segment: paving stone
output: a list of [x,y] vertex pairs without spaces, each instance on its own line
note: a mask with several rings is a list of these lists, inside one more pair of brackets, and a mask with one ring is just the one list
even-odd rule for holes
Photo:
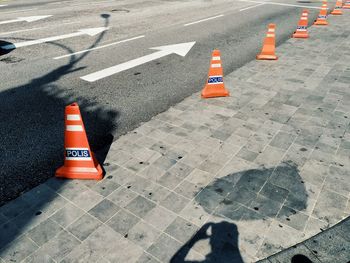
[[55,261],[48,255],[39,250],[36,251],[22,261],[22,262],[27,263],[55,263]]
[[263,187],[260,192],[260,194],[270,199],[278,202],[283,203],[284,201],[287,197],[289,193],[289,191],[281,187],[275,185],[270,182],[267,182]]
[[57,224],[57,223],[50,219],[47,219],[41,223],[36,227],[29,231],[27,235],[32,240],[39,246],[41,246],[57,235],[57,234],[63,230],[63,228]]
[[89,210],[89,214],[93,215],[95,217],[101,221],[101,222],[105,222],[111,218],[115,213],[119,211],[120,208],[112,202],[107,199],[104,199],[98,204],[96,206]]
[[134,214],[142,218],[150,211],[156,206],[156,204],[152,202],[141,196],[138,196],[130,202],[125,208],[127,209]]
[[169,262],[179,249],[181,248],[182,244],[169,236],[165,234],[162,234],[151,247],[147,249],[148,254],[149,253],[162,262]]
[[5,247],[4,248],[0,250],[0,257],[6,261],[9,262],[19,262],[21,261],[39,248],[35,243],[28,238],[24,236],[21,236],[13,241]]
[[114,244],[118,243],[122,236],[106,225],[102,225],[96,229],[92,234],[79,245],[74,248],[61,262],[63,263],[68,262],[105,262],[102,257],[106,254],[106,252],[114,246]]
[[180,213],[181,216],[192,223],[197,225],[198,226],[202,226],[208,219],[211,213],[212,212],[210,212],[201,206],[195,201],[192,201],[188,203],[188,204]]
[[257,211],[263,215],[270,217],[275,217],[282,206],[282,203],[281,203],[265,197],[259,194],[252,202],[249,206],[250,208],[255,210]]
[[126,235],[128,232],[140,219],[129,212],[123,209],[122,209],[117,212],[117,214],[113,216],[110,220],[105,223],[114,230],[122,235]]
[[248,150],[246,147],[243,147],[237,154],[236,156],[241,158],[245,160],[253,162],[256,158],[258,155],[258,153]]
[[293,209],[285,206],[283,206],[279,212],[277,216],[278,220],[283,223],[300,231],[304,231],[304,229],[308,220],[309,216]]
[[19,228],[13,223],[12,222],[8,222],[1,225],[0,226],[0,249],[8,244],[12,241],[21,233]]
[[112,193],[113,192],[121,186],[117,183],[113,181],[111,181],[106,178],[97,184],[96,184],[92,187],[92,191],[93,190],[99,194],[105,197]]
[[199,229],[198,227],[188,221],[183,219],[179,217],[177,217],[167,228],[164,232],[175,238],[175,239],[185,243],[190,240],[191,236],[196,233]]
[[167,172],[157,180],[157,183],[167,188],[172,190],[173,189],[183,181],[183,178],[179,177],[168,172]]
[[163,231],[171,222],[175,220],[176,216],[176,214],[171,212],[160,206],[157,206],[147,214],[144,218],[145,221],[156,228],[157,229]]
[[126,187],[121,187],[108,196],[107,199],[113,202],[117,205],[121,207],[125,207],[127,205],[134,199],[138,196],[138,195],[130,190]]
[[69,254],[74,248],[80,244],[79,240],[69,233],[67,231],[63,230],[61,233],[46,243],[40,248],[40,252],[49,255],[53,260],[58,261],[62,260],[65,256]]
[[333,192],[323,189],[320,194],[319,198],[316,203],[313,213],[315,217],[330,223],[335,223],[339,221],[343,217],[342,213],[346,207],[347,198],[344,197]]
[[101,222],[92,216],[88,214],[85,214],[67,228],[67,230],[80,240],[83,241],[94,231],[102,224]]
[[141,257],[135,262],[138,263],[158,263],[159,261],[149,254],[145,252],[141,255]]
[[142,221],[139,221],[136,225],[131,228],[128,234],[128,239],[132,240],[135,243],[144,249],[147,250],[147,248],[151,246],[155,240],[159,237],[161,232],[155,228],[148,224]]
[[85,191],[81,194],[75,197],[71,200],[74,204],[85,211],[87,211],[89,210],[97,204],[103,199],[103,196],[100,195],[96,193],[96,192],[89,189],[90,190]]
[[114,243],[112,248],[108,250],[105,256],[103,257],[106,259],[110,262],[125,263],[131,263],[136,261],[143,253],[143,252],[142,248],[125,238],[123,238],[118,242]]
[[185,180],[184,180],[173,190],[180,195],[190,199],[194,198],[197,194],[202,188],[201,188],[194,184]]
[[172,211],[176,213],[178,213],[188,204],[190,200],[177,194],[173,192],[172,192],[159,204],[161,205]]
[[67,203],[64,207],[59,210],[54,214],[50,217],[50,218],[61,226],[63,227],[67,227],[69,225],[74,221],[80,217],[84,214],[84,211],[81,209],[70,203]]
[[272,140],[270,143],[271,147],[272,146],[286,150],[288,149],[295,139],[296,137],[295,135],[283,132],[279,132]]

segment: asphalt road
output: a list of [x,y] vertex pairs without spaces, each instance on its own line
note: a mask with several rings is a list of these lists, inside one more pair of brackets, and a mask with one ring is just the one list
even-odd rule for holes
[[[321,2],[308,3],[284,0],[262,4],[259,0],[251,2],[234,0],[178,0],[123,0],[95,1],[91,0],[57,1],[41,0],[15,1],[0,1],[0,47],[40,39],[71,34],[87,28],[108,27],[108,29],[96,35],[76,34],[64,39],[7,50],[0,49],[0,205],[53,176],[55,169],[63,163],[64,106],[74,101],[79,102],[92,148],[99,153],[99,158],[102,162],[112,140],[132,129],[202,88],[206,80],[211,52],[214,48],[221,50],[225,74],[228,74],[253,59],[260,50],[269,23],[277,23],[277,45],[288,39],[295,29],[302,10],[304,6],[319,7]],[[157,52],[149,48],[192,41],[197,42],[185,57],[171,54],[150,62],[93,82],[84,81],[81,77],[127,61]],[[34,22],[19,21],[4,23],[22,17],[52,15]],[[309,18],[311,24],[319,10],[311,7]],[[71,54],[88,49],[96,49],[76,54]]]

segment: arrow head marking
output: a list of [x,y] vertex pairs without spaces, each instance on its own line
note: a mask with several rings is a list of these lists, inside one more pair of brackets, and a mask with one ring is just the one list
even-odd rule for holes
[[101,27],[97,28],[94,28],[82,29],[78,31],[84,34],[86,34],[90,36],[94,36],[104,31],[108,30],[108,27]]
[[186,42],[188,43],[183,43],[171,45],[167,45],[163,46],[155,47],[150,48],[150,49],[164,51],[168,52],[169,54],[174,53],[184,57],[185,56],[186,56],[188,52],[189,52],[196,42]]
[[18,17],[18,20],[22,21],[31,22],[37,21],[43,19],[53,16],[51,15],[48,15],[44,16],[38,16],[22,17]]

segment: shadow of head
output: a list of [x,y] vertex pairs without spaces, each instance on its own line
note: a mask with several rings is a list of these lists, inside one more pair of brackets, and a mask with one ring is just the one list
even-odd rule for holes
[[5,55],[13,51],[15,48],[13,44],[13,43],[8,42],[6,41],[0,40],[0,56]]
[[[217,179],[198,194],[195,199],[208,213],[212,213],[215,208],[215,215],[228,217],[233,220],[239,220],[243,218],[246,220],[256,220],[255,213],[246,212],[255,210],[264,217],[275,217],[280,210],[289,221],[289,214],[295,214],[299,211],[305,210],[307,206],[307,194],[304,183],[300,176],[296,165],[291,162],[284,162],[276,167],[270,168],[253,169],[227,175],[227,176]],[[284,209],[280,208],[284,205]]]
[[[238,247],[238,232],[235,224],[224,221],[217,223],[208,223],[202,226],[200,230],[183,246],[182,246],[172,258],[170,262],[173,263],[200,263],[228,262],[243,263]],[[202,253],[200,254],[205,254],[205,258],[200,258],[196,257],[195,259],[190,254],[191,248]],[[203,251],[203,246],[201,243],[209,244],[207,251]]]

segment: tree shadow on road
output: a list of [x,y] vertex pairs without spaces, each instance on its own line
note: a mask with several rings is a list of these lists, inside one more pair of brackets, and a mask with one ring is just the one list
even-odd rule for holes
[[[66,185],[74,187],[80,182],[61,180],[57,180],[56,185],[39,185],[53,176],[56,169],[63,164],[64,122],[64,110],[66,105],[76,101],[79,105],[91,147],[100,163],[103,163],[113,138],[113,132],[116,127],[116,121],[118,117],[118,112],[109,109],[105,106],[81,97],[77,97],[68,89],[64,90],[54,83],[65,76],[82,69],[81,67],[76,67],[77,63],[89,55],[89,51],[79,56],[71,56],[69,62],[37,78],[33,79],[27,83],[4,91],[0,93],[0,205],[0,232],[0,253],[6,253],[7,249],[12,249],[17,246],[11,242],[38,223],[50,216],[54,212],[52,208],[67,201],[56,193]],[[104,36],[105,32],[102,32],[87,49],[93,48],[99,44]],[[54,42],[48,44],[59,47],[70,53],[75,52],[68,47]],[[105,28],[109,23],[108,14],[101,14]],[[32,192],[24,192],[38,185]],[[4,205],[8,201],[20,195],[20,197]]]

